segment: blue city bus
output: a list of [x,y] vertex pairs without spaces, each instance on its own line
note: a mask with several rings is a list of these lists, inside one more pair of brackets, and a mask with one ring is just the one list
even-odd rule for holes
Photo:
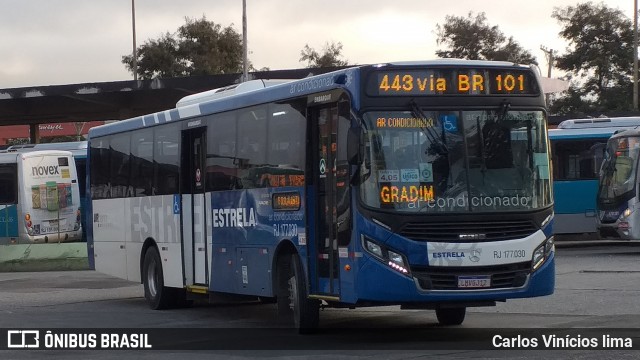
[[173,109],[93,128],[89,132],[90,226],[88,240],[97,271],[144,284],[144,294],[153,310],[182,305],[199,295],[232,294],[276,301],[279,314],[300,332],[309,332],[318,326],[320,306],[350,308],[396,304],[404,308],[435,310],[439,323],[447,325],[462,324],[469,306],[492,306],[507,299],[536,297],[554,293],[553,209],[545,103],[537,68],[509,63],[449,59],[359,66],[285,83],[249,82],[186,97]]
[[85,210],[87,206],[87,201],[86,186],[87,182],[86,171],[86,164],[88,144],[87,141],[75,141],[73,142],[41,143],[37,144],[19,144],[10,146],[4,151],[11,152],[17,151],[22,152],[44,150],[62,150],[71,152],[74,160],[78,177],[78,181],[80,197],[81,223],[82,229],[83,229],[81,241],[86,241],[86,217]]
[[553,169],[554,215],[554,233],[563,237],[577,236],[581,239],[594,239],[598,237],[596,226],[596,194],[598,190],[598,178],[607,140],[617,131],[628,129],[640,125],[640,117],[625,117],[623,118],[598,118],[566,120],[560,123],[557,128],[549,130]]

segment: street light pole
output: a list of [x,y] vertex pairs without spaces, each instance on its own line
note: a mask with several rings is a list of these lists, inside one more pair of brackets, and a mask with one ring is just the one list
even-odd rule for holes
[[248,76],[247,51],[248,53],[247,46],[247,25],[246,4],[246,0],[242,0],[243,10],[243,19],[242,17],[243,24],[243,43],[242,41],[243,49],[243,71],[242,82],[248,81]]
[[136,36],[135,15],[135,0],[131,0],[132,8],[132,23],[133,45],[133,65],[134,81],[138,81],[137,68],[137,57]]

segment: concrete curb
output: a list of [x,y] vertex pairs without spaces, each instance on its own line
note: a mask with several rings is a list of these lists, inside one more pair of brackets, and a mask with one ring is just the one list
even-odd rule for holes
[[611,246],[621,246],[636,247],[640,247],[640,241],[634,240],[598,240],[570,241],[565,240],[561,241],[555,241],[555,246],[558,248],[567,248],[588,247]]
[[52,243],[50,244],[27,244],[5,245],[0,246],[0,272],[35,271],[53,271],[76,270],[89,270],[87,254],[87,247],[86,243]]

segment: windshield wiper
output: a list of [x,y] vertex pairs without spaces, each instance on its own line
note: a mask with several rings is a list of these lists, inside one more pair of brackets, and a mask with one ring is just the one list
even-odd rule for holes
[[[437,133],[430,127],[420,126],[420,128],[432,145],[433,144],[436,148],[436,152],[440,155],[448,155],[449,152],[446,146],[445,140],[439,138]],[[420,119],[427,119],[426,115],[422,111],[415,101],[412,98],[409,103],[411,107],[411,111],[413,116]],[[444,128],[443,130],[443,137],[444,139]]]

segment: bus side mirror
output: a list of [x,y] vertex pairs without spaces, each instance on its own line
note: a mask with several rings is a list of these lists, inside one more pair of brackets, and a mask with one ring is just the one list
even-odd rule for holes
[[351,127],[348,131],[347,138],[347,155],[349,164],[354,165],[361,165],[364,152],[364,145],[362,141],[362,133],[361,128],[355,128]]

